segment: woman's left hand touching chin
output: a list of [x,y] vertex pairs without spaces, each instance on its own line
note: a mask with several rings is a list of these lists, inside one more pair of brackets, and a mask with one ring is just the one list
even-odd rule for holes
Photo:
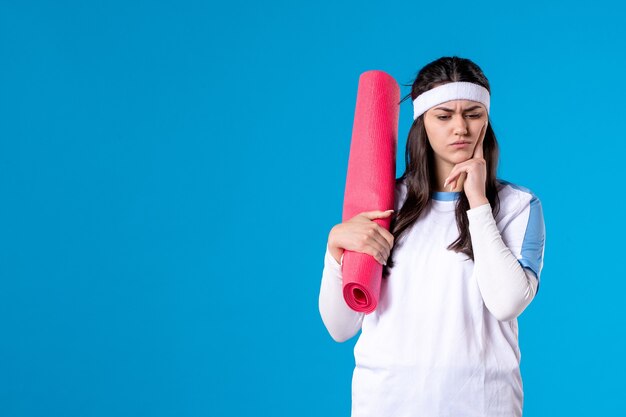
[[481,130],[480,136],[473,153],[472,158],[455,165],[445,181],[444,187],[450,183],[452,191],[464,191],[472,208],[490,203],[486,196],[486,162],[484,158],[483,145],[487,125],[489,121],[486,121]]

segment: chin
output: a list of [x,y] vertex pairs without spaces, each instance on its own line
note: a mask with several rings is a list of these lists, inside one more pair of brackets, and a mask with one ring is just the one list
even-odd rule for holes
[[450,163],[457,164],[466,161],[470,159],[471,155],[469,152],[458,152],[450,158],[449,159]]

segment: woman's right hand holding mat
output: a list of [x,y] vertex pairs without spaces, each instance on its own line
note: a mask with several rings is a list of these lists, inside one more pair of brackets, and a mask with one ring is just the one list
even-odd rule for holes
[[385,218],[392,214],[394,210],[381,211],[377,210],[360,213],[349,220],[336,225],[330,230],[328,241],[329,250],[334,259],[339,263],[344,250],[363,253],[372,255],[380,264],[385,265],[394,243],[394,235],[374,221],[374,219]]

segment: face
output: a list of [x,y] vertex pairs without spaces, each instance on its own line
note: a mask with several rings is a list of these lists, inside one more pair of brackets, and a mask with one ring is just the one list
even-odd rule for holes
[[[442,164],[447,165],[451,169],[455,164],[471,159],[482,128],[488,120],[486,108],[480,103],[467,100],[453,100],[435,106],[427,111],[424,115],[424,123],[429,142],[435,153],[435,160],[438,167]],[[452,144],[460,141],[466,142],[465,146]]]

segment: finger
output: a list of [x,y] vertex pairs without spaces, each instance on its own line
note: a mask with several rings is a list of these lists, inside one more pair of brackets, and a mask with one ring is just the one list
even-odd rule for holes
[[479,135],[479,139],[475,148],[474,151],[472,158],[484,158],[484,152],[483,147],[484,139],[488,122],[487,120],[483,126]]
[[375,258],[381,263],[384,263],[390,254],[390,247],[389,243],[385,238],[380,231],[382,228],[374,222],[371,229],[366,230],[367,239],[365,239],[363,247],[361,249],[362,252],[369,254]]
[[386,250],[383,244],[377,241],[373,240],[361,251],[371,256],[378,262],[383,265],[385,264],[387,259],[389,255]]
[[377,255],[375,256],[383,262],[380,263],[385,263],[390,254],[391,249],[389,243],[377,229],[377,233],[373,236],[374,238],[371,245]]
[[452,190],[457,190],[457,188],[461,188],[461,190],[462,190],[464,183],[468,175],[468,172],[464,171],[462,171],[454,182],[452,188]]
[[448,188],[448,185],[450,185],[450,189],[454,189],[452,186],[453,183],[455,183],[458,173],[456,173],[448,176],[444,183],[444,188]]
[[446,183],[450,185],[450,190],[455,190],[458,184],[460,184],[464,182],[469,174],[469,170],[472,162],[466,161],[466,162],[459,164],[454,167],[452,173],[448,177],[444,183],[444,188]]
[[376,210],[374,211],[369,211],[360,213],[360,215],[365,216],[367,219],[372,220],[387,217],[393,213],[395,211],[392,209],[385,211]]
[[479,134],[479,139],[475,148],[474,151],[472,158],[484,158],[484,151],[483,146],[486,129],[488,122],[484,122],[486,123],[483,125]]
[[462,172],[466,164],[465,162],[455,165],[444,182],[444,188],[449,184],[450,184],[457,179],[458,175]]
[[448,175],[444,182],[444,188],[454,179],[456,174],[455,169],[456,171],[456,165],[455,165]]
[[451,181],[449,186],[450,190],[451,191],[455,190],[457,185],[457,178],[455,178],[455,179]]
[[382,245],[384,245],[389,250],[393,245],[394,238],[392,233],[384,227],[380,225],[376,222],[372,221],[372,230],[375,232],[371,234],[372,238]]
[[387,243],[390,250],[393,247],[394,243],[394,239],[395,239],[392,233],[383,227],[379,226],[378,230]]

